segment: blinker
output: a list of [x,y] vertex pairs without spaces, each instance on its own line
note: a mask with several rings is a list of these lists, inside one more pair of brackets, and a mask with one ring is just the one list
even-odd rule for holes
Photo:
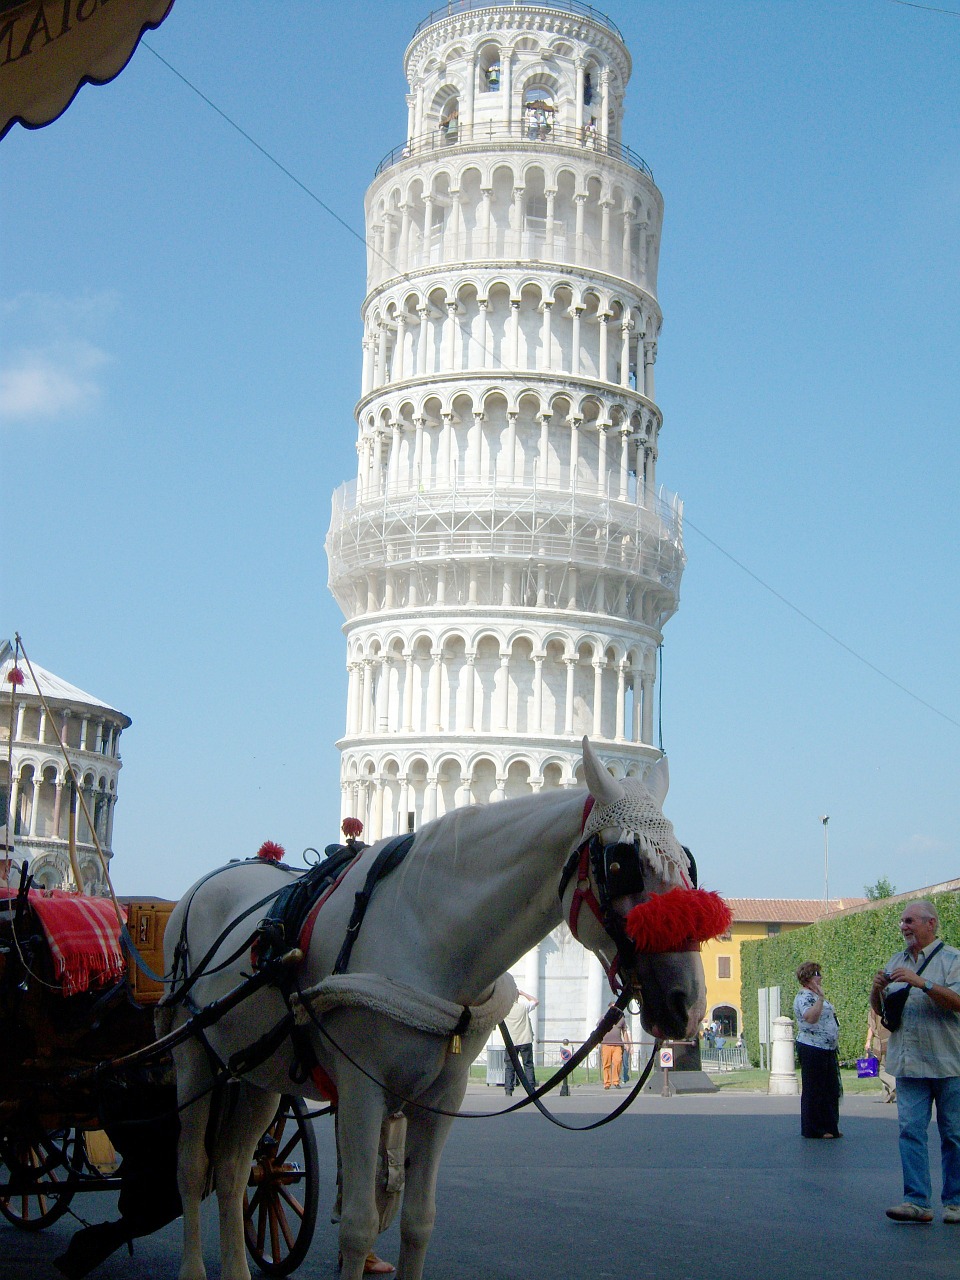
[[603,898],[608,902],[627,896],[640,895],[644,890],[644,880],[642,864],[637,843],[620,841],[612,844],[601,845],[596,856],[595,869],[598,879],[603,887]]

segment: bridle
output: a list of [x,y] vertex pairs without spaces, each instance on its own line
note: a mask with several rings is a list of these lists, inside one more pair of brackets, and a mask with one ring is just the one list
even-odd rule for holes
[[[613,992],[618,993],[623,989],[622,971],[635,967],[638,954],[637,948],[625,929],[624,918],[614,907],[615,901],[627,897],[639,897],[645,893],[644,858],[639,838],[631,831],[621,829],[618,841],[603,843],[600,830],[581,842],[572,852],[564,865],[558,888],[561,910],[571,881],[575,881],[566,920],[573,937],[580,941],[578,929],[582,908],[587,908],[616,947],[616,956],[609,964],[600,956]],[[683,887],[697,889],[697,870],[692,854],[684,847],[690,866],[690,875],[681,872]],[[587,796],[580,825],[582,834],[595,803],[594,796]],[[700,947],[697,941],[691,949]]]

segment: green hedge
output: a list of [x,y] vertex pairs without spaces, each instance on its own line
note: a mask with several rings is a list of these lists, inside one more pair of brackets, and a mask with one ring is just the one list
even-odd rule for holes
[[[803,961],[816,961],[822,966],[824,991],[835,1007],[840,1028],[839,1053],[841,1061],[852,1061],[862,1054],[866,1035],[869,991],[873,975],[901,948],[898,922],[908,899],[902,899],[853,914],[790,931],[770,938],[741,944],[741,1002],[744,1034],[751,1060],[759,1064],[759,1020],[757,994],[759,987],[781,986],[781,1015],[792,1016],[793,999],[799,989],[794,973]],[[960,890],[932,896],[940,918],[939,936],[950,945],[960,948]]]

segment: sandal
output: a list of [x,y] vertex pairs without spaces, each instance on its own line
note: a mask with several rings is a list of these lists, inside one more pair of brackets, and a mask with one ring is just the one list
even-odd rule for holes
[[[390,1274],[395,1271],[395,1267],[387,1261],[380,1258],[372,1250],[366,1257],[363,1270],[364,1274]],[[343,1257],[342,1253],[338,1253],[338,1268],[342,1268],[343,1262]]]

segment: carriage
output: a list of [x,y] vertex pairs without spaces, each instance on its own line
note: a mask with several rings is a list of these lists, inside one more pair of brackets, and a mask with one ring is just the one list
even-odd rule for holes
[[[0,1211],[22,1228],[35,1229],[60,1216],[80,1189],[113,1185],[96,1152],[101,1129],[125,1157],[119,1171],[121,1221],[79,1233],[57,1266],[73,1280],[125,1241],[154,1230],[182,1212],[185,1242],[179,1280],[205,1280],[198,1203],[213,1185],[219,1205],[222,1280],[249,1280],[248,1254],[268,1275],[290,1272],[306,1255],[316,1216],[316,1159],[307,1101],[327,1100],[335,1107],[342,1172],[340,1243],[343,1280],[360,1280],[376,1237],[402,1205],[398,1280],[420,1280],[436,1212],[436,1182],[443,1145],[463,1100],[471,1063],[517,996],[509,968],[562,919],[605,967],[620,1009],[636,998],[644,1028],[656,1039],[689,1037],[703,1015],[704,991],[698,943],[729,926],[729,910],[719,897],[697,887],[696,866],[661,811],[668,782],[665,760],[650,768],[644,780],[615,780],[583,739],[584,789],[563,789],[452,811],[412,834],[330,856],[311,877],[280,863],[277,845],[207,873],[167,915],[158,903],[128,902],[132,935],[155,961],[166,989],[153,1032],[150,1004],[160,994],[126,966],[101,993],[61,993],[44,966],[59,947],[48,929],[45,944],[31,917],[42,905],[24,886],[7,905],[0,940],[0,1025],[23,1029],[6,1083],[0,1068],[0,1151],[8,1176],[0,1184]],[[568,1068],[613,1025],[610,1009]],[[299,903],[296,918],[272,914],[280,902]],[[175,1097],[171,1089],[168,1050],[175,1066]],[[301,899],[312,878],[317,895]]]
[[[160,1228],[181,1213],[175,1172],[179,1123],[170,1049],[155,1040],[154,1011],[163,993],[163,932],[175,903],[151,898],[119,899],[137,954],[119,948],[119,923],[112,901],[33,891],[25,881],[17,890],[0,890],[0,1033],[5,1050],[0,1057],[0,1215],[22,1231],[38,1232],[64,1217],[76,1195],[95,1192],[118,1192],[119,1219],[78,1230],[57,1265],[67,1277],[81,1277],[122,1245]],[[315,1137],[307,1104],[298,1097],[284,1096],[255,1147],[244,1199],[244,1233],[249,1256],[267,1275],[286,1275],[301,1263],[310,1245],[317,1213],[318,1169]],[[90,954],[101,960],[100,972],[90,966]]]

